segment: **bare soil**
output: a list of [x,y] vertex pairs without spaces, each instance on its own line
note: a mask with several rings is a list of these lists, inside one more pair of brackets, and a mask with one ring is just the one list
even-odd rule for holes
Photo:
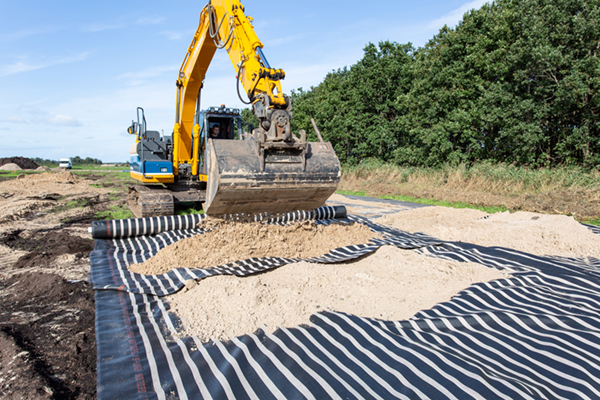
[[87,232],[95,213],[125,201],[126,192],[119,194],[103,188],[90,187],[90,183],[104,183],[102,175],[84,179],[69,172],[25,174],[17,179],[0,181],[0,398],[15,399],[94,399],[96,395],[96,347],[94,323],[94,292],[87,280],[90,267],[89,256],[94,244]]
[[201,223],[212,230],[200,235],[181,240],[159,251],[155,256],[144,262],[130,266],[130,270],[139,273],[149,275],[164,273],[175,268],[206,268],[245,259],[263,257],[306,258],[324,255],[333,249],[345,246],[367,243],[377,235],[363,224],[341,224],[319,225],[309,221],[282,226],[248,222],[220,221],[216,223],[208,222]]
[[29,158],[21,157],[10,157],[8,158],[0,158],[0,166],[2,166],[6,164],[14,164],[18,165],[21,169],[31,169],[35,170],[40,166]]
[[0,373],[0,397],[19,399],[95,399],[96,383],[96,346],[94,328],[94,292],[90,284],[83,282],[70,282],[54,274],[19,274],[0,281]]

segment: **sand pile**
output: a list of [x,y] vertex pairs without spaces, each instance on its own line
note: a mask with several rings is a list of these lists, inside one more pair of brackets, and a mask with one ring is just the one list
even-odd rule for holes
[[425,207],[385,216],[375,220],[377,223],[390,225],[395,228],[410,232],[422,232],[444,240],[466,242],[486,246],[501,246],[539,255],[552,255],[572,257],[600,257],[600,238],[578,222],[573,217],[525,212],[488,214],[479,210],[438,207]]
[[83,180],[72,173],[73,172],[64,171],[56,173],[50,172],[46,172],[39,174],[24,175],[18,178],[18,182],[22,184],[29,185],[35,185],[40,183],[67,184],[73,184],[78,183]]
[[25,157],[21,157],[20,156],[16,157],[0,158],[0,166],[3,166],[7,164],[15,164],[19,166],[19,169],[34,169],[38,168],[39,165],[30,159]]
[[77,197],[84,197],[88,198],[95,195],[106,193],[107,189],[92,187],[91,182],[80,178],[70,172],[63,172],[57,173],[46,172],[27,175],[20,175],[14,180],[0,181],[0,223],[17,220],[40,210],[56,207],[58,199],[65,198],[73,199]]
[[409,318],[421,309],[428,309],[440,302],[447,301],[458,292],[473,283],[499,279],[507,276],[496,270],[478,264],[447,261],[420,255],[412,251],[399,249],[392,246],[383,246],[375,254],[352,263],[338,264],[313,264],[304,262],[286,265],[264,273],[241,278],[233,276],[213,276],[200,281],[191,290],[173,295],[167,299],[175,312],[182,320],[185,331],[182,335],[194,334],[204,341],[216,338],[222,340],[253,332],[261,326],[268,332],[272,332],[278,327],[290,327],[310,323],[309,316],[323,310],[335,310],[360,316],[392,320],[403,320]]
[[319,225],[309,221],[282,226],[249,222],[215,221],[206,221],[204,226],[212,231],[181,240],[159,251],[155,256],[144,262],[130,266],[130,270],[138,273],[151,275],[164,273],[175,268],[206,268],[251,258],[269,257],[306,258],[323,255],[336,248],[344,246],[368,243],[376,234],[363,224],[343,224]]
[[8,163],[3,165],[0,168],[0,170],[7,170],[12,171],[21,170],[23,169],[16,164],[14,163]]

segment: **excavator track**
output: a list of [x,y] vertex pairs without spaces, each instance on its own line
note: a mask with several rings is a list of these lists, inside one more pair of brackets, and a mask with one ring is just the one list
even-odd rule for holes
[[206,191],[195,187],[190,187],[186,185],[172,185],[166,188],[158,185],[149,186],[139,185],[129,186],[128,203],[129,208],[137,218],[174,215],[176,203],[200,203],[205,201]]
[[158,186],[152,186],[134,185],[129,187],[128,200],[128,207],[137,218],[172,215],[174,214],[174,198],[169,190]]

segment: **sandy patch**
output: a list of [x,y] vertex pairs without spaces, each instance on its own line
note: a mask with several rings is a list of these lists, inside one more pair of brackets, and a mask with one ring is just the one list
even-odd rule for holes
[[35,212],[56,206],[57,200],[64,198],[87,197],[107,193],[107,189],[89,186],[92,182],[78,177],[70,172],[63,172],[57,173],[46,172],[38,174],[20,175],[14,180],[0,182],[0,223],[18,220],[23,217]]
[[538,255],[552,255],[572,257],[600,257],[600,238],[578,222],[573,217],[525,212],[488,214],[479,210],[438,207],[427,207],[400,212],[373,220],[380,224],[386,224],[398,229],[410,232],[421,232],[443,240],[464,242],[487,246],[497,246],[506,247]]
[[164,273],[174,268],[206,268],[251,258],[267,257],[308,258],[325,254],[333,249],[345,246],[367,243],[377,235],[365,225],[355,223],[345,224],[318,225],[311,221],[307,221],[283,226],[254,223],[230,222],[219,222],[210,226],[212,231],[179,241],[162,249],[150,259],[142,263],[130,266],[130,270],[138,273],[151,275]]
[[420,310],[432,308],[435,304],[448,300],[461,290],[476,282],[488,281],[505,277],[500,271],[472,263],[459,263],[432,258],[391,246],[384,246],[372,255],[355,262],[340,264],[314,264],[304,262],[286,265],[267,272],[246,277],[224,276],[213,276],[200,281],[188,291],[180,292],[167,298],[175,312],[183,321],[185,331],[181,336],[194,334],[204,341],[212,339],[226,340],[236,336],[251,333],[261,327],[271,333],[278,327],[290,327],[310,323],[309,316],[323,310],[334,310],[361,316],[391,320],[401,320],[408,319]]
[[10,170],[14,171],[18,170],[22,170],[23,169],[16,164],[14,163],[7,163],[9,164],[2,165],[0,168],[0,170]]

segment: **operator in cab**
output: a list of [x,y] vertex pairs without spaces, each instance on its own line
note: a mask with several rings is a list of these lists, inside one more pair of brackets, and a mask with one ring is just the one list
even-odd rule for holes
[[219,124],[214,124],[210,131],[210,138],[215,139],[222,139],[222,137],[220,134],[220,128]]

